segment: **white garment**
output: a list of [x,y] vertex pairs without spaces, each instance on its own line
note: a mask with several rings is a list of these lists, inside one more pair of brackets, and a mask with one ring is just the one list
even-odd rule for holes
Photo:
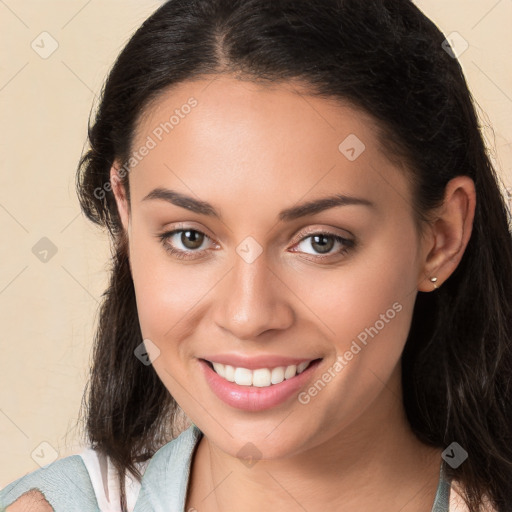
[[[87,469],[95,492],[99,508],[103,512],[121,512],[120,499],[120,491],[117,471],[108,457],[89,447],[85,449],[79,454],[82,458]],[[141,485],[132,473],[128,473],[125,478],[127,508],[129,512],[133,511],[141,486]],[[143,474],[150,460],[143,463],[136,464],[139,471]]]

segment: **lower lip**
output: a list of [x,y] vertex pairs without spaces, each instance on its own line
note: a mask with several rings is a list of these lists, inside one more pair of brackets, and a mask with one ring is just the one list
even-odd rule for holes
[[260,411],[274,407],[284,402],[301,389],[307,382],[312,375],[315,369],[322,360],[318,359],[313,362],[301,373],[290,379],[285,380],[278,384],[273,384],[267,387],[243,386],[230,382],[223,378],[214,371],[205,360],[199,360],[200,366],[210,387],[217,397],[232,407],[249,411]]

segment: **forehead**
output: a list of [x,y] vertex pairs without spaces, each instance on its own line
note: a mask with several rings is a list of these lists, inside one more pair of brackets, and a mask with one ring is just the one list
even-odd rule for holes
[[[245,193],[260,194],[263,199],[277,191],[297,200],[314,189],[332,192],[333,187],[345,193],[365,192],[375,195],[382,191],[382,172],[396,173],[380,148],[375,122],[372,117],[347,103],[312,95],[303,87],[293,82],[268,84],[248,82],[223,75],[181,83],[167,90],[149,104],[139,121],[131,151],[140,153],[130,173],[132,197],[140,199],[154,187],[177,184],[183,190],[220,190],[241,198]],[[142,158],[140,148],[149,147]]]
[[295,82],[255,83],[223,75],[214,75],[213,77],[183,82],[165,90],[150,102],[141,116],[135,134],[135,143],[142,143],[145,136],[153,131],[157,140],[172,132],[175,140],[182,134],[184,125],[188,125],[187,136],[193,135],[193,129],[199,135],[208,135],[210,140],[216,134],[223,137],[229,134],[232,141],[243,140],[248,131],[253,138],[259,132],[259,140],[275,138],[279,134],[278,143],[283,140],[309,142],[307,147],[323,141],[326,145],[335,142],[349,130],[357,131],[361,138],[372,144],[376,136],[374,119],[363,111],[340,99],[314,96],[305,86]]

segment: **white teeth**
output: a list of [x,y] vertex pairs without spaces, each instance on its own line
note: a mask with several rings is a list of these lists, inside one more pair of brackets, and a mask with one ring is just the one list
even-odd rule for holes
[[224,378],[230,382],[234,382],[235,380],[235,369],[233,366],[229,365],[225,365],[218,363],[220,366],[225,368],[225,374]]
[[264,368],[262,369],[257,369],[252,372],[252,385],[258,387],[266,387],[270,385],[271,381],[271,370]]
[[225,365],[219,363],[213,362],[212,363],[212,364],[216,372],[216,373],[225,378],[226,378],[226,376]]
[[234,379],[235,377],[235,383],[239,385],[247,386],[251,386],[252,384],[252,371],[245,368],[237,367],[235,370]]
[[273,384],[277,384],[284,381],[285,369],[285,367],[277,367],[272,370],[271,377],[271,383]]
[[287,366],[284,374],[285,379],[289,379],[295,376],[296,374],[296,369],[297,369],[296,365]]
[[302,373],[309,364],[309,362],[301,362],[297,367],[297,372],[298,374]]
[[212,363],[216,373],[230,382],[234,382],[239,385],[246,386],[267,387],[273,384],[278,384],[301,373],[307,368],[311,361],[306,361],[298,365],[282,366],[271,369],[263,368],[255,370],[251,370],[241,367],[235,367],[216,362]]

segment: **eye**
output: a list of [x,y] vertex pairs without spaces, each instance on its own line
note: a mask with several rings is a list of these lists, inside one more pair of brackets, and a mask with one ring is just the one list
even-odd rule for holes
[[[165,250],[174,256],[180,259],[187,259],[201,257],[202,254],[206,253],[207,249],[197,250],[202,246],[205,241],[211,239],[204,233],[194,229],[179,229],[157,235],[165,249]],[[179,248],[180,244],[183,248]]]
[[[211,240],[209,236],[199,230],[188,228],[183,229],[177,229],[157,235],[166,251],[178,259],[197,259],[202,257],[208,252],[207,248],[200,249],[206,241]],[[303,237],[294,247],[299,247],[305,245],[299,251],[293,250],[291,252],[302,252],[315,256],[319,259],[330,257],[336,254],[343,255],[356,245],[354,241],[329,232],[315,232]],[[306,251],[308,245],[316,252],[310,252]],[[338,250],[332,251],[338,244]]]
[[[320,259],[337,254],[346,254],[349,250],[355,246],[355,242],[339,235],[327,232],[315,232],[303,237],[296,246],[299,247],[302,245],[300,252],[304,252],[316,256],[320,255]],[[316,252],[307,252],[306,248],[311,248]],[[336,247],[337,244],[339,249],[332,252],[332,249]]]

